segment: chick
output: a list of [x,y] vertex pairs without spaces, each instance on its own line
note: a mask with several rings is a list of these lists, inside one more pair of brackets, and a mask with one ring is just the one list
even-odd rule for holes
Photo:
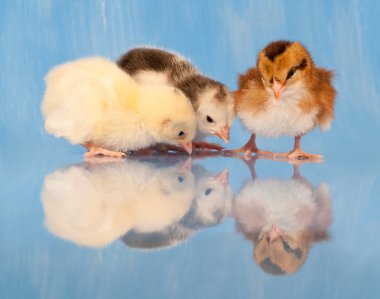
[[232,210],[233,216],[236,220],[239,231],[243,233],[247,239],[254,243],[254,257],[257,264],[266,272],[277,275],[291,274],[297,271],[305,262],[312,243],[328,239],[328,228],[332,222],[331,197],[326,184],[322,184],[315,188],[304,178],[298,173],[298,166],[295,166],[294,175],[291,179],[281,179],[273,178],[261,179],[256,177],[253,166],[253,180],[246,183],[236,197]]
[[321,159],[323,156],[304,153],[300,147],[300,141],[302,136],[310,131],[317,125],[323,130],[329,129],[331,122],[334,117],[334,106],[336,92],[331,82],[333,77],[332,71],[317,67],[314,63],[311,56],[304,46],[297,42],[283,41],[274,41],[261,50],[258,56],[256,67],[251,68],[243,75],[239,75],[238,90],[234,93],[236,104],[236,112],[243,124],[252,134],[250,140],[240,149],[234,152],[245,152],[248,158],[252,152],[259,154],[272,155],[272,153],[258,149],[255,142],[256,135],[274,137],[286,135],[295,137],[295,142],[293,150],[287,153],[275,154],[279,156],[283,156],[289,159]]
[[230,215],[233,193],[229,183],[229,173],[227,169],[217,174],[211,173],[201,166],[197,164],[193,169],[193,173],[195,177],[196,183],[195,197],[190,210],[189,211],[180,222],[181,226],[193,230],[200,230],[208,227],[217,225],[224,221],[226,217]]
[[118,157],[123,157],[125,152],[150,146],[154,144],[163,142],[183,146],[190,154],[192,150],[192,140],[195,136],[196,126],[195,114],[187,98],[179,89],[167,86],[140,86],[114,63],[103,58],[93,57],[70,62],[53,68],[46,77],[47,88],[42,106],[42,111],[45,118],[45,127],[47,131],[57,137],[63,137],[75,144],[81,144],[88,149],[86,156],[102,155]]
[[187,162],[168,166],[127,159],[124,163],[116,162],[99,164],[85,163],[58,170],[46,176],[42,190],[41,197],[45,214],[45,224],[50,232],[62,238],[78,244],[93,247],[105,246],[131,230],[143,232],[161,230],[179,221],[189,211],[194,195],[194,177]]
[[134,229],[127,232],[121,239],[123,243],[129,247],[144,249],[155,249],[170,248],[186,241],[194,235],[197,231],[220,224],[230,213],[233,194],[228,182],[228,171],[225,170],[217,174],[212,174],[200,165],[196,165],[192,168],[192,172],[195,178],[195,195],[190,207],[186,214],[178,221],[173,223],[169,226],[163,227],[159,230],[145,231],[141,231]]
[[202,141],[207,135],[214,135],[224,140],[227,144],[230,139],[230,127],[233,121],[234,116],[233,99],[227,87],[221,83],[202,75],[192,64],[181,56],[175,53],[155,48],[136,48],[130,50],[119,59],[117,63],[124,70],[134,78],[137,82],[145,84],[166,84],[181,89],[190,100],[196,113],[197,125],[197,133],[195,145],[199,148],[204,148],[220,150],[223,147],[218,146]]

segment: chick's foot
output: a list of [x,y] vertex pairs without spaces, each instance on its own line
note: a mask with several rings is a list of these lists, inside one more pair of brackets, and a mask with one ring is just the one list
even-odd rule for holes
[[122,158],[126,157],[126,154],[124,152],[116,151],[109,150],[104,148],[100,147],[90,144],[86,144],[85,146],[88,150],[89,151],[84,154],[85,159],[87,158],[103,156],[117,158],[123,159]]
[[307,153],[303,151],[300,149],[296,149],[294,150],[289,152],[279,153],[274,153],[273,156],[274,160],[282,161],[286,160],[291,161],[306,161],[319,162],[323,161],[323,156],[321,155]]
[[323,156],[315,154],[310,154],[303,151],[302,151],[300,143],[302,135],[300,135],[295,137],[295,141],[293,150],[291,152],[283,153],[278,153],[274,154],[274,158],[286,158],[290,161],[299,160],[305,160],[313,162],[319,162],[323,161]]
[[193,147],[196,149],[204,149],[211,150],[220,151],[224,149],[225,148],[219,145],[214,143],[210,143],[203,141],[194,141],[193,143]]
[[101,156],[86,156],[85,154],[84,159],[84,161],[90,165],[95,165],[113,163],[120,163],[124,161],[124,159],[119,157]]
[[256,135],[252,134],[250,138],[246,144],[242,147],[238,149],[224,151],[225,153],[230,154],[234,154],[243,153],[245,154],[245,158],[246,160],[250,160],[251,154],[254,153],[259,156],[272,157],[273,153],[269,151],[264,151],[257,148],[256,143]]
[[322,155],[306,153],[300,149],[296,149],[289,153],[288,158],[290,160],[296,160],[294,159],[301,160],[323,160],[323,156]]

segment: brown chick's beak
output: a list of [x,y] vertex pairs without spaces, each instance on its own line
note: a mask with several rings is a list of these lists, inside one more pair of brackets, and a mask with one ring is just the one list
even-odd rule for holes
[[229,143],[230,139],[230,127],[226,124],[220,131],[216,132],[215,133],[216,136],[222,139],[225,143]]
[[226,168],[224,171],[220,173],[215,176],[214,175],[214,179],[220,183],[225,187],[227,187],[229,180],[229,172]]
[[282,235],[282,231],[280,230],[276,224],[273,224],[270,232],[269,233],[270,242],[272,242],[276,240]]
[[280,82],[275,79],[274,79],[272,88],[274,92],[275,97],[278,101],[281,97],[282,93],[284,89],[284,85],[280,83]]
[[192,150],[193,146],[192,147],[192,142],[186,142],[188,143],[182,142],[180,142],[180,144],[190,156],[192,154]]

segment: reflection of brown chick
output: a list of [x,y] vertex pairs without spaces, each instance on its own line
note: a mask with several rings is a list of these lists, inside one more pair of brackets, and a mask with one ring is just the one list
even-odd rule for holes
[[284,156],[290,159],[321,159],[319,155],[307,154],[300,149],[300,140],[302,136],[310,131],[317,125],[323,130],[329,129],[331,121],[334,117],[334,105],[336,92],[331,82],[333,75],[331,71],[315,66],[309,52],[299,42],[281,41],[275,41],[268,45],[259,53],[256,66],[248,70],[246,74],[239,76],[239,89],[235,92],[236,110],[237,114],[246,128],[252,133],[250,140],[237,152],[246,152],[247,157],[253,152],[260,154],[273,154],[257,149],[255,141],[256,135],[274,137],[286,135],[295,137],[294,149],[290,152],[276,155]]
[[295,174],[292,179],[255,179],[245,184],[237,196],[233,208],[233,215],[237,222],[238,228],[246,237],[254,243],[254,257],[256,262],[266,272],[273,274],[290,274],[296,272],[306,260],[310,247],[314,243],[328,238],[327,230],[331,222],[331,198],[326,185],[322,184],[315,188],[295,170]]

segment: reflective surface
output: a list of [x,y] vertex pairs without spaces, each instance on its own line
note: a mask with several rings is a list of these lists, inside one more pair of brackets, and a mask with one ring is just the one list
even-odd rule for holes
[[[0,13],[1,100],[0,121],[0,256],[0,298],[249,298],[380,298],[380,241],[378,237],[380,226],[380,159],[378,154],[380,121],[379,83],[380,79],[379,39],[377,27],[380,5],[377,1],[308,1],[290,4],[286,1],[237,1],[193,1],[189,2],[133,1],[84,1],[73,4],[57,1],[26,2],[4,1]],[[83,148],[46,135],[39,109],[44,90],[43,77],[52,66],[63,61],[96,54],[115,59],[128,48],[136,45],[151,44],[175,50],[190,58],[203,72],[227,84],[233,91],[236,87],[236,75],[254,64],[258,50],[271,40],[280,38],[300,40],[306,45],[319,65],[336,70],[335,84],[339,93],[332,131],[322,134],[317,129],[302,140],[304,150],[324,154],[325,163],[296,165],[259,159],[248,163],[233,157],[194,157],[190,160],[184,156],[156,157],[132,157],[121,163],[99,161],[83,162]],[[262,139],[257,142],[264,149],[283,151],[293,146],[290,138]],[[236,120],[232,128],[230,149],[240,146],[248,139],[248,134]]]

